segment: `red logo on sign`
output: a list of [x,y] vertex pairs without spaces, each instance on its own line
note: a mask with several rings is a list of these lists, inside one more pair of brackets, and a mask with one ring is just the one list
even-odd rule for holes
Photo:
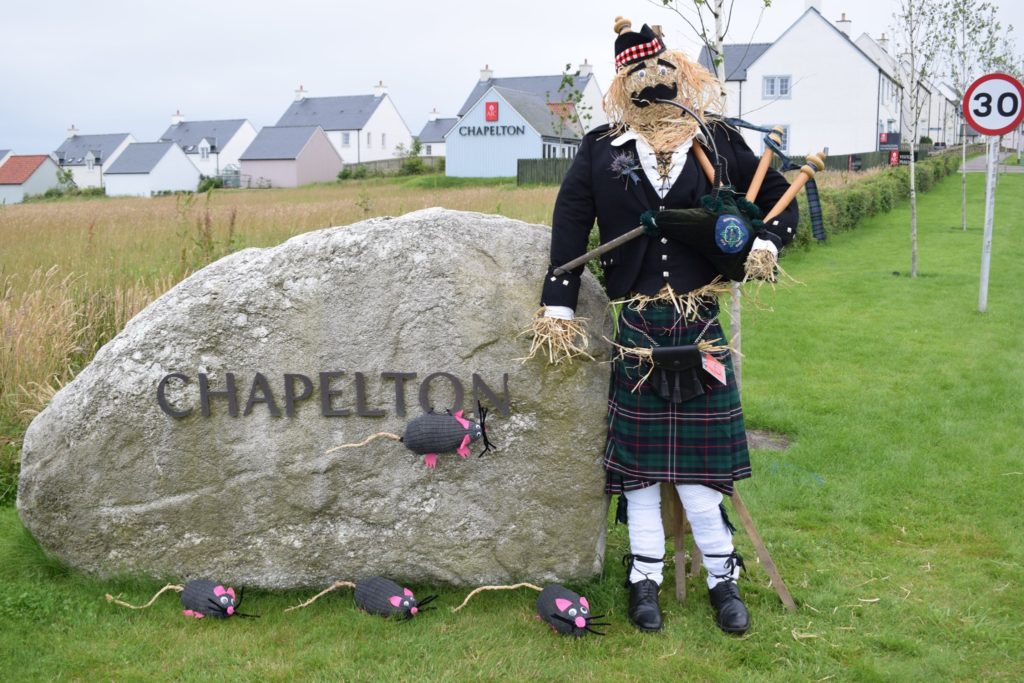
[[899,152],[896,150],[891,150],[889,157],[889,162],[890,166],[899,166]]
[[485,102],[485,121],[498,121],[498,102],[496,101]]

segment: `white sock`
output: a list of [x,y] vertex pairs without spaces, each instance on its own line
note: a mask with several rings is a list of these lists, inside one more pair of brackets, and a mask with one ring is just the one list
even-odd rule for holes
[[[660,484],[656,483],[642,489],[624,492],[627,502],[628,531],[630,540],[630,553],[650,558],[663,558],[665,553],[665,534],[661,515],[660,492]],[[664,562],[650,562],[634,561],[629,578],[631,584],[647,579],[655,581],[660,586],[662,582]]]
[[[731,532],[726,525],[719,508],[723,498],[721,493],[703,485],[677,485],[677,489],[691,527],[694,539],[703,556],[703,565],[708,573],[707,580],[710,589],[730,576],[734,581],[739,575],[739,567],[735,566],[729,571],[726,564],[731,562],[729,557],[734,551]],[[723,555],[727,557],[709,557],[709,555]]]

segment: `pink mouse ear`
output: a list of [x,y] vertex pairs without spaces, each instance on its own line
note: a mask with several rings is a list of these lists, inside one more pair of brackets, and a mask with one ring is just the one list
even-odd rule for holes
[[562,598],[556,598],[555,603],[559,611],[565,611],[572,605],[572,601]]
[[589,604],[586,598],[581,596],[580,599],[580,604],[585,608],[589,610],[590,609]]
[[402,601],[400,596],[393,596],[391,597],[390,597],[389,601],[392,606],[396,607],[400,606],[401,602]]
[[228,593],[228,591],[221,585],[217,585],[219,586],[214,587],[213,592],[215,596],[219,597]]
[[409,589],[408,588],[404,588],[403,590],[404,594],[408,597],[412,597],[414,596],[413,592]]
[[236,594],[232,587],[228,587],[226,592],[232,599],[236,599]]

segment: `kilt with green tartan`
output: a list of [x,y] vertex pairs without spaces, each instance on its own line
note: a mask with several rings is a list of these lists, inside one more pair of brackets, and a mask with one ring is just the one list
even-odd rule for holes
[[[615,494],[646,487],[656,482],[702,484],[728,495],[733,492],[733,482],[750,476],[751,470],[741,405],[729,351],[714,354],[725,365],[727,381],[724,385],[703,370],[698,370],[703,381],[705,394],[675,404],[660,398],[649,380],[636,386],[650,367],[648,363],[638,366],[629,357],[612,362],[608,409],[608,432],[604,462],[606,470],[606,492]],[[701,339],[725,344],[725,338],[717,317],[718,303],[710,303],[701,310],[700,319],[684,320],[672,304],[648,305],[642,312],[623,307],[619,317],[617,342],[627,348],[694,344],[709,321],[713,320]]]

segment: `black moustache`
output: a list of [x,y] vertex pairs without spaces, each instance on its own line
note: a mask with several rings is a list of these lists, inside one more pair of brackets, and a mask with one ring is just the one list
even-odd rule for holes
[[677,86],[675,83],[669,84],[660,83],[655,85],[645,87],[641,91],[632,93],[630,98],[634,105],[641,108],[645,107],[659,100],[674,100],[677,95]]

